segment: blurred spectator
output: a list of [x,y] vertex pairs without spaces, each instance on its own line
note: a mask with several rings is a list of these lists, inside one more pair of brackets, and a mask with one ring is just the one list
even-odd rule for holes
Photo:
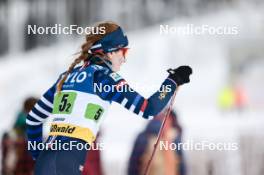
[[1,143],[2,153],[2,163],[1,161],[2,166],[0,167],[2,167],[1,174],[4,175],[11,174],[10,172],[10,168],[7,162],[7,158],[9,153],[8,150],[9,149],[11,144],[12,144],[11,141],[9,134],[6,131],[3,135]]
[[245,89],[242,86],[236,85],[234,89],[235,97],[235,104],[236,110],[240,112],[244,110],[246,108],[248,100],[247,97]]
[[226,87],[221,90],[218,96],[218,104],[221,110],[224,111],[230,111],[235,110],[239,112],[243,111],[245,108],[247,104],[247,98],[246,91],[242,88],[244,87],[240,86],[236,85],[237,86]]
[[[91,149],[87,152],[86,159],[83,170],[82,175],[103,175],[102,167],[101,162],[101,155],[100,150],[96,145],[95,149]],[[94,141],[94,145],[98,144],[97,139],[98,141],[99,135],[98,133],[98,136],[96,140]]]
[[26,119],[27,115],[33,107],[35,103],[36,103],[38,99],[37,99],[33,97],[30,97],[28,98],[24,101],[23,108],[18,114],[14,125],[14,129],[18,131],[17,132],[25,133],[26,127]]
[[235,95],[233,89],[230,87],[226,87],[224,88],[219,92],[218,99],[218,104],[220,108],[222,111],[226,111],[230,110],[234,107],[235,99]]
[[25,100],[21,112],[18,113],[14,126],[11,130],[12,131],[7,132],[3,135],[2,142],[2,156],[3,154],[2,161],[2,175],[31,175],[33,174],[34,162],[32,158],[27,149],[27,142],[25,136],[26,122],[26,118],[27,114],[31,109],[37,101],[37,99],[33,97],[30,97]]
[[[165,114],[161,113],[153,120],[149,122],[145,130],[138,135],[135,142],[129,161],[128,170],[128,175],[141,175],[143,174],[149,160],[155,144],[157,137],[159,131]],[[166,175],[185,175],[185,166],[182,151],[179,149],[175,151],[173,150],[162,150],[158,148],[151,164],[149,174],[152,175],[157,175],[161,174]],[[165,125],[163,133],[161,137],[161,141],[165,141],[169,143],[181,143],[182,128],[178,123],[177,118],[175,112],[171,112],[169,117]]]

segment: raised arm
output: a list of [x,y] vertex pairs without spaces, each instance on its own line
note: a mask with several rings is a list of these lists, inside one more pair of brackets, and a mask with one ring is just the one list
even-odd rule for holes
[[[103,99],[111,102],[113,101],[119,103],[127,109],[143,117],[143,118],[150,119],[154,116],[161,112],[170,100],[174,93],[176,89],[176,87],[189,82],[190,81],[189,77],[192,73],[192,69],[188,66],[180,66],[179,68],[173,69],[168,70],[169,74],[168,78],[165,79],[161,86],[159,90],[155,92],[152,96],[147,99],[129,87],[127,83],[119,74],[115,73],[111,73],[109,74],[102,71],[96,72],[94,76],[94,88],[96,94]],[[104,87],[107,86],[106,88],[102,88],[100,89],[95,87]]]

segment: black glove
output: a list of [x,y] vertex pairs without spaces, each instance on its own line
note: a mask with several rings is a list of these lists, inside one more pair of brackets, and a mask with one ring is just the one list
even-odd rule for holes
[[190,82],[189,76],[192,74],[192,68],[188,66],[181,66],[175,69],[171,69],[167,70],[169,74],[169,77],[167,78],[173,79],[171,80],[175,81],[175,83],[179,86],[186,83]]

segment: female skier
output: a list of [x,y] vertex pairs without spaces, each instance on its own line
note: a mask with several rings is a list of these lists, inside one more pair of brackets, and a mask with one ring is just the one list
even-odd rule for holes
[[[28,148],[31,152],[34,159],[36,158],[35,175],[76,175],[81,174],[82,166],[84,163],[87,149],[80,150],[73,146],[68,149],[64,146],[69,143],[80,144],[87,144],[91,145],[95,139],[100,125],[104,118],[109,105],[113,102],[119,103],[127,109],[144,118],[149,119],[153,116],[157,115],[166,105],[174,94],[176,87],[189,82],[189,77],[193,70],[188,66],[181,66],[175,69],[171,69],[168,76],[162,84],[161,88],[148,99],[145,98],[130,88],[126,82],[117,72],[126,60],[128,41],[120,26],[112,22],[101,22],[96,27],[105,29],[105,32],[101,34],[87,34],[86,41],[82,46],[82,50],[79,57],[75,59],[67,71],[61,74],[55,84],[49,89],[44,94],[27,116],[27,133],[29,145],[41,145],[43,141],[42,138],[42,126],[45,119],[51,115],[52,121],[50,128],[49,136],[46,143],[51,144],[56,142],[65,145],[60,149],[55,150],[49,147],[41,151],[39,147]],[[77,66],[80,62],[84,62],[81,66]],[[106,86],[112,89],[105,88]]]

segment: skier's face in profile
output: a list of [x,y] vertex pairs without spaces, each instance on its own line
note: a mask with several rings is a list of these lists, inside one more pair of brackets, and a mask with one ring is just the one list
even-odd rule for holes
[[126,62],[125,56],[127,55],[125,55],[126,53],[127,52],[122,49],[118,49],[120,50],[114,52],[108,53],[107,54],[108,57],[112,64],[112,70],[115,72],[119,71],[121,67],[122,64]]

